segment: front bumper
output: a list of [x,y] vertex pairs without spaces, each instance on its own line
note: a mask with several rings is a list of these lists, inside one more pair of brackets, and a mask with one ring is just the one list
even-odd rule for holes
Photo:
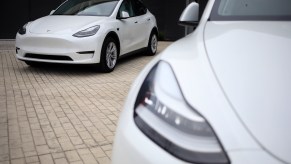
[[[167,152],[157,145],[138,129],[133,119],[133,110],[131,105],[127,104],[124,109],[119,121],[118,128],[115,137],[113,148],[112,160],[112,164],[152,164],[159,163],[180,164],[184,164],[188,163],[173,156]],[[263,150],[259,149],[249,150],[240,149],[238,150],[230,150],[226,152],[232,164],[246,164],[244,163],[252,164],[263,163],[278,164],[282,164],[282,163]]]
[[[134,105],[140,88],[146,76],[150,70],[160,58],[156,58],[150,63],[149,63],[136,79],[132,86],[125,102],[124,107],[120,116],[113,146],[112,157],[112,164],[133,164],[140,163],[138,164],[161,163],[180,164],[189,163],[173,156],[165,150],[163,149],[146,136],[136,125],[134,121]],[[249,163],[247,164],[268,163],[277,164],[282,163],[263,149],[255,145],[246,147],[244,144],[255,143],[257,142],[248,142],[248,138],[243,135],[239,138],[234,137],[227,135],[221,135],[225,137],[222,141],[228,140],[228,142],[222,142],[222,145],[230,149],[225,149],[226,153],[230,160],[230,163],[235,164],[242,164]],[[227,144],[231,144],[235,142],[238,146],[232,147]],[[241,134],[238,127],[235,132]],[[236,140],[240,138],[240,141]]]
[[16,57],[20,60],[27,61],[31,61],[53,63],[78,64],[91,64],[100,62],[100,55],[103,42],[104,38],[102,36],[96,35],[88,37],[80,38],[74,37],[70,35],[43,34],[36,34],[28,33],[24,35],[21,35],[17,33],[16,38]]

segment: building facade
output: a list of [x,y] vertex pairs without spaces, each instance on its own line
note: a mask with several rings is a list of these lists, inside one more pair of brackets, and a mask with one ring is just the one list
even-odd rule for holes
[[[2,9],[0,11],[0,17],[2,22],[0,28],[0,39],[15,39],[15,36],[19,28],[23,26],[26,22],[31,21],[43,16],[48,15],[50,11],[54,9],[61,4],[65,0],[26,0],[16,1],[11,0],[7,1],[4,1]],[[179,26],[178,23],[179,18],[186,5],[190,3],[193,0],[187,0],[183,1],[179,0],[142,0],[149,9],[156,17],[159,30],[160,34],[159,39],[162,40],[168,40],[173,41],[179,39],[185,35],[185,27]]]

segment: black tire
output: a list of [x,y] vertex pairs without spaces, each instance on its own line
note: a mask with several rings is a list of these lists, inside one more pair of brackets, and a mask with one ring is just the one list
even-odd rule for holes
[[40,64],[37,62],[29,61],[25,61],[26,64],[32,67],[38,67]]
[[101,71],[107,73],[108,73],[113,71],[117,63],[118,58],[119,54],[119,52],[116,40],[110,37],[109,37],[105,39],[103,45],[102,44],[101,57],[100,61]]
[[158,42],[158,38],[156,33],[154,32],[152,32],[149,38],[149,40],[147,50],[147,55],[152,56],[156,54],[157,50]]

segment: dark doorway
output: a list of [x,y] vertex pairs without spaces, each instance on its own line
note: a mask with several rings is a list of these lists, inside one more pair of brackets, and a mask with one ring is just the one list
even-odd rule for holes
[[176,0],[142,0],[148,8],[156,17],[160,35],[160,40],[169,40],[173,41],[178,39],[184,36],[185,34],[185,28],[181,26],[178,25],[178,21],[181,14],[186,6],[186,1]]
[[8,0],[10,1],[3,1],[2,4],[3,5],[0,11],[0,18],[1,22],[0,31],[0,39],[15,39],[16,34],[19,28],[28,22],[49,14],[51,10],[52,10],[58,7],[64,0],[22,0],[18,1],[12,0]]

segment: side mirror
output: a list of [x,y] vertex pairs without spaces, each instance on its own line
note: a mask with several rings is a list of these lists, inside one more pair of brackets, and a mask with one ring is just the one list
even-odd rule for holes
[[121,16],[117,18],[119,19],[126,19],[130,17],[128,12],[124,11],[122,11],[120,15]]
[[55,11],[56,10],[52,10],[49,15],[52,15]]
[[179,19],[179,20],[178,24],[184,26],[197,26],[199,22],[199,4],[195,2],[193,2],[187,6],[184,10]]

